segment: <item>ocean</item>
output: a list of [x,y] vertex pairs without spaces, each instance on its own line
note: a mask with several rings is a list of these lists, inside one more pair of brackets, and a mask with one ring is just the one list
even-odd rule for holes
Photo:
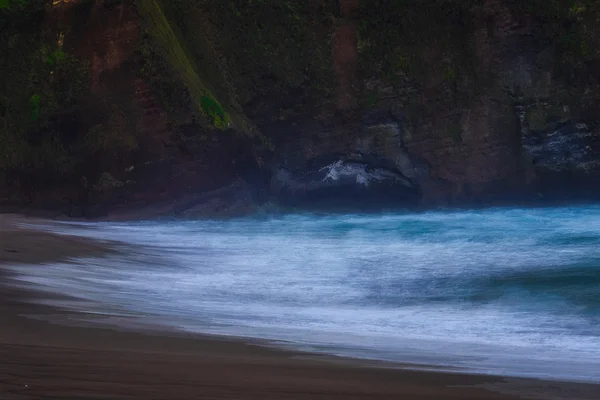
[[106,256],[71,259],[64,262],[32,266],[11,266],[21,284],[42,291],[70,295],[69,299],[40,300],[79,312],[82,319],[88,318],[109,323],[121,316],[134,316],[174,330],[263,339],[274,345],[328,354],[405,363],[479,373],[579,381],[600,382],[600,205],[567,207],[437,211],[418,213],[319,215],[315,214],[263,215],[239,219],[215,221],[162,220],[127,223],[47,223],[36,228],[121,243],[119,250]]

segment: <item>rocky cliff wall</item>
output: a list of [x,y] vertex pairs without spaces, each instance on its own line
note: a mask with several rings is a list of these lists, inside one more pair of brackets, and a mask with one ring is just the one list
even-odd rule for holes
[[[100,187],[99,180],[108,174],[120,183],[108,186],[101,196],[92,191],[78,196],[109,209],[119,205],[129,209],[178,198],[190,207],[199,194],[221,187],[234,188],[229,192],[220,190],[217,203],[227,203],[227,196],[247,198],[249,203],[271,200],[308,208],[320,204],[344,204],[348,207],[489,204],[501,202],[590,199],[599,195],[600,165],[598,110],[600,95],[598,72],[600,56],[599,30],[600,6],[596,1],[445,0],[417,1],[372,0],[278,1],[206,0],[80,1],[57,4],[46,15],[46,23],[77,58],[89,63],[90,97],[103,106],[96,114],[77,109],[81,127],[106,139],[86,158],[91,166],[83,175],[89,187]],[[76,191],[82,194],[81,177],[77,177]],[[110,123],[92,124],[94,119],[105,119]]]
[[[200,62],[194,58],[177,27],[175,17],[166,18],[166,9],[157,3],[144,2],[144,7],[133,1],[70,0],[38,3],[36,8],[15,9],[3,17],[23,16],[43,22],[34,28],[23,24],[12,26],[4,42],[28,38],[28,57],[34,60],[50,51],[61,55],[55,69],[61,67],[63,57],[75,60],[82,76],[81,84],[68,109],[61,104],[51,109],[48,103],[64,91],[74,92],[70,84],[56,81],[58,72],[44,63],[40,68],[31,63],[19,69],[7,63],[4,78],[24,76],[19,88],[24,93],[13,92],[14,97],[40,98],[41,116],[34,119],[27,115],[29,105],[25,100],[21,116],[10,112],[3,115],[9,127],[18,117],[28,123],[3,131],[0,137],[8,143],[2,151],[7,160],[1,165],[0,198],[6,209],[48,209],[50,213],[60,212],[73,216],[105,216],[109,213],[137,210],[150,206],[165,213],[173,212],[172,200],[217,189],[239,181],[255,167],[255,149],[260,148],[247,123],[231,105],[226,112],[213,93],[213,87],[223,80],[222,74],[208,75],[196,71]],[[72,65],[65,65],[61,78],[66,82],[75,77]],[[7,48],[6,60],[20,58],[15,48]],[[34,74],[53,83],[47,87],[29,77]],[[21,157],[15,161],[5,155],[12,153],[30,155],[31,159]],[[50,146],[33,138],[51,134]],[[230,101],[227,92],[223,97],[225,102]]]
[[[342,160],[355,157],[384,160],[420,188],[422,205],[482,204],[564,198],[597,197],[598,160],[597,131],[598,84],[596,71],[599,48],[593,26],[599,15],[597,2],[524,3],[502,0],[460,2],[432,1],[427,3],[382,1],[364,2],[349,18],[343,14],[333,40],[333,62],[342,96],[331,110],[300,117],[287,126],[280,121],[262,129],[278,138],[276,160],[283,168],[301,171],[313,160],[335,156]],[[358,56],[339,56],[339,31],[356,30],[348,38],[358,37],[356,44]],[[350,80],[354,100],[348,100]]]

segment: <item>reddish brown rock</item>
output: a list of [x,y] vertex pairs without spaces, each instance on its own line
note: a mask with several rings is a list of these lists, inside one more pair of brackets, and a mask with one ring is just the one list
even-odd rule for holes
[[[570,180],[583,188],[598,182],[598,117],[600,109],[600,81],[594,72],[600,64],[600,43],[597,34],[600,5],[584,0],[578,9],[559,6],[535,7],[537,0],[521,5],[510,0],[403,2],[345,0],[301,3],[228,2],[210,1],[188,4],[186,13],[175,7],[165,14],[182,46],[189,52],[191,73],[198,75],[209,90],[231,100],[226,108],[246,117],[253,129],[214,131],[196,122],[205,112],[186,99],[174,105],[165,105],[156,85],[139,73],[139,54],[148,26],[131,1],[118,2],[61,3],[48,14],[49,25],[63,34],[64,45],[90,64],[91,94],[107,107],[117,137],[126,137],[123,153],[101,165],[111,165],[107,172],[123,182],[133,181],[101,201],[106,209],[160,201],[212,191],[241,180],[268,198],[273,177],[283,170],[292,171],[298,182],[313,182],[307,178],[321,160],[360,161],[365,169],[382,167],[420,193],[422,205],[487,204],[551,196],[555,179]],[[182,98],[188,96],[181,70],[167,64],[166,70],[184,87]],[[276,14],[282,19],[268,25],[256,16]],[[223,79],[210,80],[210,69],[217,69]]]

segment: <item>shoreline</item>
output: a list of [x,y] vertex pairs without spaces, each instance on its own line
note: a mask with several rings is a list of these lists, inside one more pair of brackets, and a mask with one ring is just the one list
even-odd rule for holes
[[[432,212],[465,212],[500,209],[542,209],[587,206],[600,204],[600,198],[596,197],[567,199],[541,199],[536,197],[517,200],[478,202],[467,202],[460,204],[428,204],[411,207],[385,208],[359,211],[337,210],[306,207],[296,208],[277,203],[275,207],[275,215],[282,216],[300,214],[331,215],[353,214],[366,215],[377,215],[391,213],[413,213],[417,214]],[[190,219],[179,212],[173,212],[174,205],[178,202],[173,198],[172,200],[149,204],[137,209],[131,207],[111,209],[104,213],[90,216],[68,216],[58,208],[49,209],[38,207],[10,207],[0,204],[0,216],[18,217],[26,219],[49,221],[72,222],[136,222],[151,219],[169,218],[185,220]],[[198,216],[197,220],[225,220],[250,217],[257,215],[263,204],[253,204],[252,212],[242,213],[234,212],[230,214],[226,213],[202,214]]]
[[[517,378],[506,378],[459,372],[443,372],[433,366],[425,372],[409,365],[345,358],[276,348],[263,341],[164,331],[135,331],[89,324],[63,325],[55,322],[69,317],[71,312],[25,301],[32,294],[42,298],[45,294],[1,284],[0,313],[3,322],[0,336],[0,393],[2,399],[61,398],[227,398],[444,398],[487,399],[533,398],[552,399],[598,399],[600,385]],[[29,221],[16,217],[8,218],[0,216],[0,267],[8,263],[37,264],[80,255],[100,254],[108,249],[101,244],[85,239],[14,227],[14,220]],[[10,275],[0,268],[1,279],[10,279]]]

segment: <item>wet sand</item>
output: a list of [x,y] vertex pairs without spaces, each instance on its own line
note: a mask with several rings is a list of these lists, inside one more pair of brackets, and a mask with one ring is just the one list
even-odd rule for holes
[[[41,295],[13,287],[9,273],[0,269],[0,400],[25,399],[322,399],[508,399],[527,398],[550,399],[600,399],[600,386],[583,384],[482,376],[456,373],[414,371],[378,363],[366,364],[358,361],[271,349],[239,341],[203,336],[151,331],[141,332],[69,323],[72,318],[68,312],[34,304],[30,300]],[[105,245],[79,238],[15,228],[17,217],[0,215],[0,266],[16,263],[27,264],[49,262],[63,258],[102,253],[108,250]]]

